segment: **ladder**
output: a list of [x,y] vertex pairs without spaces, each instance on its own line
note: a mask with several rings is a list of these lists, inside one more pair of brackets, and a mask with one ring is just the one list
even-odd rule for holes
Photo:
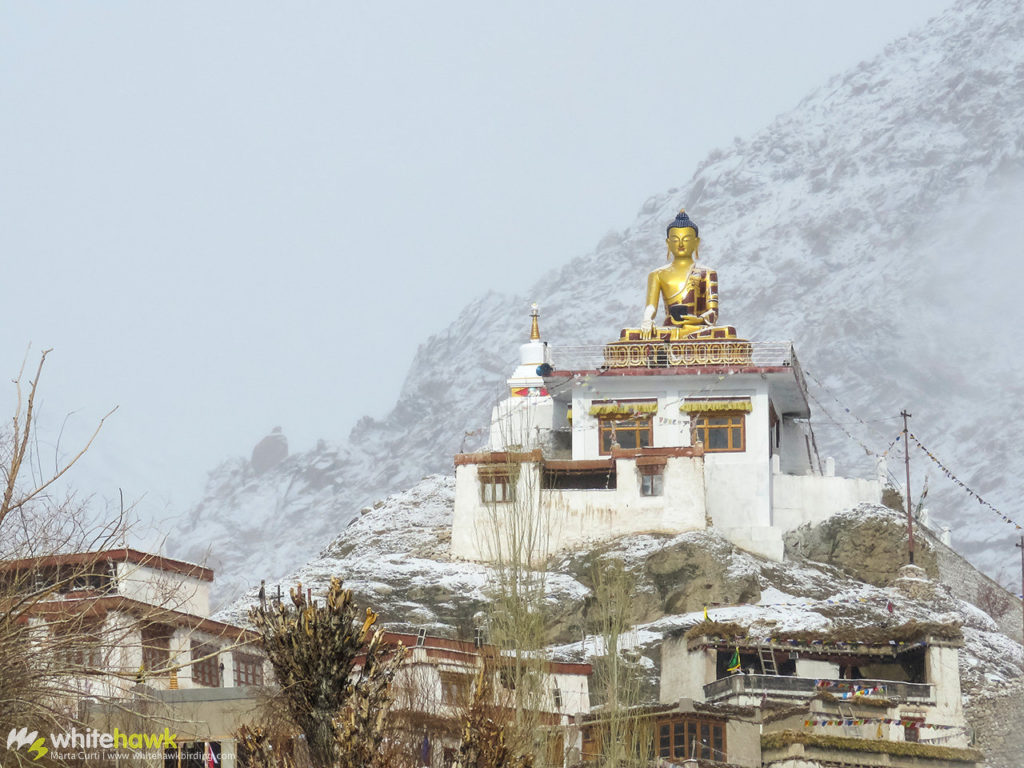
[[855,714],[851,705],[841,701],[837,703],[837,711],[840,717],[844,720],[843,729],[845,735],[855,737],[859,736],[859,727],[847,725],[846,720],[855,718]]
[[758,643],[758,652],[759,658],[764,675],[769,675],[778,676],[778,671],[773,651],[770,646],[763,643]]

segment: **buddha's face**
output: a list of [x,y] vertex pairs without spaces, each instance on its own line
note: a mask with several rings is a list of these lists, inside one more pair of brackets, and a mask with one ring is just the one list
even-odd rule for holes
[[673,228],[669,230],[667,240],[668,249],[674,258],[691,258],[699,243],[699,239],[694,229],[690,227],[684,228]]

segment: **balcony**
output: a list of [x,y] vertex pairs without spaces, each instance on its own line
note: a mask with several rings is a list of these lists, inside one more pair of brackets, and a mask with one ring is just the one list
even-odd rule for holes
[[878,692],[866,695],[897,699],[902,702],[918,704],[934,704],[934,691],[932,685],[884,680],[820,680],[812,678],[750,674],[739,674],[723,678],[703,686],[705,700],[709,702],[724,702],[734,697],[739,698],[747,696],[782,698],[807,701],[817,693],[824,692],[838,696],[864,689],[879,688]]

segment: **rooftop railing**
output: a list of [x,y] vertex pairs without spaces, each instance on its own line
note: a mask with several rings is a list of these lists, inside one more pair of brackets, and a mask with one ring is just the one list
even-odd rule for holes
[[558,370],[614,370],[620,368],[647,368],[654,369],[697,366],[730,366],[783,367],[798,366],[792,344],[788,342],[755,342],[732,340],[666,341],[617,343],[612,349],[607,345],[551,346],[552,367]]
[[927,684],[880,680],[822,680],[813,678],[750,674],[737,674],[717,680],[704,686],[705,699],[709,702],[720,702],[731,697],[744,695],[773,696],[795,699],[809,699],[819,692],[826,692],[841,698],[846,698],[848,693],[851,701],[855,702],[859,691],[864,695],[886,698],[894,698],[904,702],[925,703],[934,703],[933,685]]

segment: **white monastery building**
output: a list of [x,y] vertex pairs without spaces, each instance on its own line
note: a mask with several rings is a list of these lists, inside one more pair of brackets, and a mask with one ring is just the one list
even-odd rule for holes
[[[717,326],[717,275],[698,264],[674,236],[695,239],[696,226],[682,212],[668,229],[671,264],[650,274],[644,324],[623,330],[619,339],[601,347],[552,348],[541,337],[536,306],[529,341],[520,347],[520,364],[508,379],[509,395],[493,409],[488,451],[456,455],[456,493],[452,541],[454,556],[483,561],[502,559],[515,529],[538,531],[529,548],[534,557],[589,541],[642,532],[678,533],[715,527],[740,548],[778,561],[783,558],[783,533],[804,523],[818,521],[863,502],[880,503],[885,466],[871,480],[837,477],[832,459],[819,459],[812,429],[806,384],[792,344],[741,340],[731,326]],[[651,319],[662,296],[668,312],[663,327],[654,326]]]

